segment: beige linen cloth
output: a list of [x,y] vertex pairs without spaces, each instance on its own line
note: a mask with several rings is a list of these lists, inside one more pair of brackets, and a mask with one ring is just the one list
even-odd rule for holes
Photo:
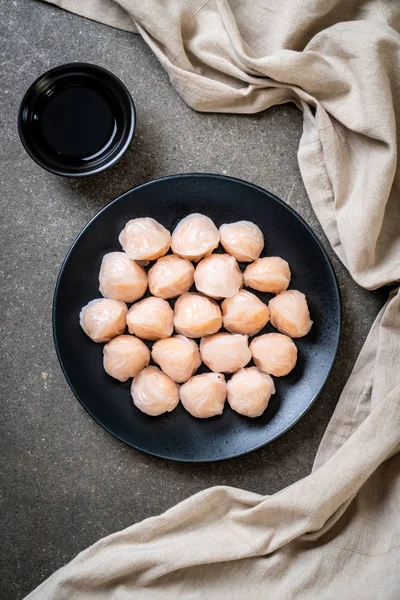
[[[203,491],[166,512],[99,541],[45,581],[28,599],[138,599],[317,600],[397,600],[400,596],[400,320],[400,294],[394,290],[372,328],[320,446],[312,474],[278,493],[267,497],[228,487],[217,487]],[[293,100],[304,113],[304,128],[298,155],[302,176],[315,211],[335,251],[359,284],[370,289],[400,281],[400,171],[397,160],[400,117],[400,0],[153,0],[50,0],[64,8],[130,31],[136,28],[161,61],[178,93],[194,110],[251,113]]]

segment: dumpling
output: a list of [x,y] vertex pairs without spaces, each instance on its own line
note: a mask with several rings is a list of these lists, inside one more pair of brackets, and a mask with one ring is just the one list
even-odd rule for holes
[[169,337],[173,334],[173,322],[174,316],[173,311],[168,302],[162,299],[153,297],[149,297],[131,306],[126,317],[127,326],[130,333],[140,338],[152,341]]
[[222,414],[226,398],[227,388],[224,376],[220,373],[204,373],[190,378],[180,389],[180,398],[183,405],[186,410],[195,417],[200,418],[207,418]]
[[289,264],[283,259],[279,257],[264,257],[257,260],[246,267],[243,275],[245,285],[259,291],[277,294],[287,289],[290,283],[291,275]]
[[234,374],[228,382],[227,387],[227,394],[228,402],[232,409],[242,415],[254,418],[262,415],[268,405],[271,395],[275,393],[275,388],[274,383],[270,375],[263,373],[256,367],[251,367],[246,369],[241,369]]
[[220,308],[216,302],[200,294],[188,292],[179,297],[175,303],[174,312],[174,324],[177,332],[189,338],[197,338],[215,333],[222,327],[222,314]]
[[150,359],[150,351],[146,345],[136,337],[129,335],[120,335],[109,342],[104,346],[103,353],[103,363],[105,371],[112,377],[122,382],[126,381],[132,377],[136,377],[141,370],[149,365]]
[[306,298],[304,294],[296,290],[289,290],[281,293],[269,301],[270,318],[271,324],[281,332],[293,338],[297,338],[305,336],[310,330],[313,322],[311,321]]
[[227,224],[223,224],[219,229],[221,238],[220,239],[221,244],[227,253],[231,255],[241,262],[251,262],[258,258],[264,246],[264,237],[262,232],[258,226],[250,221],[243,221]]
[[198,213],[194,213],[189,215],[180,221],[173,232],[171,244],[172,251],[179,256],[196,262],[202,258],[208,255],[218,246],[220,238],[220,234],[217,228],[211,219],[204,215]]
[[119,242],[129,258],[140,261],[149,260],[154,260],[166,254],[170,247],[171,239],[170,232],[162,225],[152,218],[147,217],[133,219],[129,221],[119,235]]
[[255,335],[266,325],[269,320],[269,311],[267,306],[255,295],[247,291],[242,289],[235,295],[230,298],[226,298],[221,304],[223,316],[223,325],[229,332],[233,333],[246,334],[250,336]]
[[295,367],[297,360],[297,348],[292,339],[285,335],[278,333],[270,333],[254,338],[250,345],[250,348],[254,362],[263,372],[276,376],[282,376],[286,375]]
[[182,335],[178,335],[169,338],[159,340],[153,345],[152,352],[153,361],[160,366],[163,371],[177,383],[181,383],[187,381],[201,365],[201,359],[198,345],[192,340]]
[[100,285],[99,289],[103,297],[131,303],[142,297],[146,291],[147,287],[147,274],[137,263],[129,258],[125,252],[112,252],[105,255],[102,260],[99,276],[99,281]]
[[139,410],[151,416],[156,416],[174,410],[179,402],[179,386],[169,377],[158,368],[153,366],[149,366],[141,371],[133,380],[131,387],[131,395],[134,403]]
[[148,272],[150,292],[155,296],[165,299],[177,297],[188,291],[194,282],[194,268],[191,262],[172,254],[159,258]]
[[96,343],[107,342],[118,335],[122,334],[126,327],[126,318],[128,310],[126,304],[123,302],[111,299],[101,298],[90,301],[80,312],[80,324],[85,333]]
[[214,372],[229,373],[233,373],[247,364],[251,359],[251,353],[248,344],[247,336],[237,334],[223,333],[219,333],[201,339],[200,346],[201,357],[204,363]]
[[197,290],[216,299],[231,297],[238,293],[243,284],[243,276],[241,271],[235,258],[227,254],[213,254],[200,261],[196,268],[194,278]]

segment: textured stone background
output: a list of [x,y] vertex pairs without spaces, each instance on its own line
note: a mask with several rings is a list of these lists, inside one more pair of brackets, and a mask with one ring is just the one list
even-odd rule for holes
[[[318,444],[363,342],[387,292],[366,292],[355,284],[333,254],[312,211],[299,173],[296,154],[303,118],[294,105],[283,105],[256,116],[196,114],[182,102],[171,86],[167,76],[140,37],[91,22],[33,0],[0,0],[1,18],[1,267],[1,377],[2,535],[0,596],[5,599],[20,599],[46,577],[99,538],[162,511],[199,490],[217,484],[242,487],[269,495],[309,473]],[[54,350],[51,327],[51,307],[53,290],[59,267],[71,243],[89,219],[104,205],[119,194],[143,182],[167,174],[198,171],[224,173],[259,184],[284,199],[308,221],[329,251],[339,280],[343,302],[343,332],[339,354],[327,387],[311,411],[289,433],[265,448],[244,458],[208,465],[174,464],[131,450],[101,429],[78,404],[63,378]],[[68,180],[46,173],[27,156],[19,141],[16,125],[19,102],[28,85],[46,69],[73,60],[91,61],[114,71],[130,89],[137,107],[138,125],[135,141],[119,164],[107,172],[85,180]]]

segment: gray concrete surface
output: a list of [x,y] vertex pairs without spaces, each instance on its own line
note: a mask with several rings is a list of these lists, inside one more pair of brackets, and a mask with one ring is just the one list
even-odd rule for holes
[[[310,207],[297,165],[296,154],[303,118],[293,105],[279,106],[257,116],[197,114],[187,107],[173,90],[166,74],[140,37],[108,28],[33,0],[0,0],[1,17],[1,252],[1,387],[2,527],[0,596],[4,599],[20,599],[46,577],[99,538],[162,511],[199,490],[219,483],[245,488],[268,495],[308,474],[325,428],[368,331],[387,293],[364,291],[355,284],[333,254]],[[327,247],[338,276],[343,300],[344,324],[339,354],[328,385],[313,409],[289,433],[265,448],[246,457],[212,465],[177,464],[150,457],[130,449],[101,429],[86,413],[72,395],[59,368],[52,341],[51,310],[53,290],[59,267],[72,241],[86,223],[106,203],[127,189],[161,175],[195,171],[226,173],[259,184],[284,199],[304,217]],[[26,87],[41,73],[54,65],[75,60],[94,62],[115,72],[126,83],[137,105],[138,121],[137,137],[123,160],[109,171],[85,180],[63,180],[44,171],[27,156],[19,141],[16,126],[18,106]]]

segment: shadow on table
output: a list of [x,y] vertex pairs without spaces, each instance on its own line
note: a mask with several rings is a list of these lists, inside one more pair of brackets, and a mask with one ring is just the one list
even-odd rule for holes
[[118,163],[102,172],[91,176],[80,178],[59,178],[62,185],[66,186],[73,193],[77,203],[89,203],[98,210],[123,193],[156,177],[157,169],[156,153],[152,149],[155,143],[156,131],[149,131],[149,124],[145,125],[145,131],[139,127],[130,146]]

